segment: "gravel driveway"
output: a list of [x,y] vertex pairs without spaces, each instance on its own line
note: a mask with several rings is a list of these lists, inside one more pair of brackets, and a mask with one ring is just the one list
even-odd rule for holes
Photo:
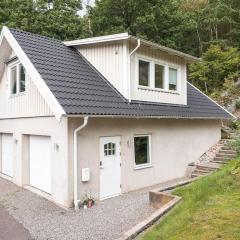
[[126,231],[149,216],[155,211],[148,205],[148,189],[144,190],[121,195],[122,196],[106,200],[98,203],[92,209],[82,210],[76,212],[73,210],[64,210],[52,203],[27,190],[22,189],[6,180],[0,178],[0,204],[4,207],[7,212],[26,228],[34,239],[51,240],[49,239],[60,240],[75,240],[73,239],[82,240],[80,239],[89,240],[93,239],[95,240],[106,239],[113,240],[118,238]]

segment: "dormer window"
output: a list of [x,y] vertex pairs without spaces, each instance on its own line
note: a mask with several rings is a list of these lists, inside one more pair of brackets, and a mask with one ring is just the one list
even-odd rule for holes
[[139,60],[139,85],[144,86],[151,86],[149,85],[150,83],[150,62],[141,60]]
[[177,84],[178,74],[178,70],[174,68],[169,68],[169,90],[171,90],[176,91],[177,89]]
[[165,89],[164,88],[164,81],[165,67],[161,65],[157,64],[155,64],[155,88]]
[[163,62],[161,62],[157,60],[148,58],[140,57],[137,56],[138,76],[138,87],[144,89],[166,91],[176,93],[180,92],[179,91],[179,66],[177,66]]
[[20,94],[25,92],[26,88],[26,76],[25,69],[21,63],[14,63],[9,66],[9,82],[10,96]]

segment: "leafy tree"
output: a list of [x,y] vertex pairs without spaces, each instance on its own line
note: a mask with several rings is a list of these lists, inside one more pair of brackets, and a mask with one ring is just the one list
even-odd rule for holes
[[187,52],[194,53],[197,55],[201,56],[204,51],[212,44],[220,44],[224,46],[229,46],[240,47],[240,4],[239,0],[183,0],[180,5],[179,10],[183,13],[184,17],[184,21],[183,34],[184,38],[182,40],[187,39],[188,43],[183,45],[188,46]]
[[177,1],[169,0],[101,0],[97,0],[94,7],[89,8],[89,17],[91,20],[92,31],[94,36],[106,34],[110,34],[122,32],[128,32],[133,35],[143,37],[161,44],[176,48],[179,44],[178,37],[181,33],[178,28],[181,17],[178,11],[178,5]]
[[202,61],[190,65],[189,70],[189,78],[192,82],[203,90],[207,93],[213,93],[214,91],[218,91],[222,89],[223,85],[228,81],[232,82],[237,81],[239,77],[240,63],[240,54],[237,48],[233,48],[231,47],[226,49],[222,49],[219,45],[212,45],[203,55]]
[[78,12],[81,8],[81,0],[55,0],[51,1],[43,0],[4,0],[0,2],[0,28],[4,25],[9,27],[16,28],[31,32],[45,35],[63,40],[77,38],[81,35],[82,31],[82,22]]

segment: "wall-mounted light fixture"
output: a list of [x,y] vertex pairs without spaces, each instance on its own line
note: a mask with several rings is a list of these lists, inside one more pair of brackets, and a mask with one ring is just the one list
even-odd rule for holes
[[59,150],[59,144],[55,143],[54,144],[54,150],[58,152]]

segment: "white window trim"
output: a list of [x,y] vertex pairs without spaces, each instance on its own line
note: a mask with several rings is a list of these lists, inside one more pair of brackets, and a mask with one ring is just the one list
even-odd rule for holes
[[[154,91],[159,92],[177,94],[181,94],[181,66],[176,64],[173,64],[168,62],[162,61],[158,59],[149,57],[139,54],[135,54],[135,72],[137,87],[138,89]],[[150,63],[149,68],[150,66],[150,70],[149,77],[150,75],[149,83],[150,81],[149,86],[143,86],[139,84],[139,60],[145,61]],[[155,64],[159,65],[164,66],[164,74],[165,72],[164,81],[164,87],[163,89],[155,87]],[[173,68],[177,70],[177,90],[169,90],[169,68]]]
[[[151,135],[149,134],[143,134],[139,135],[137,134],[135,135],[134,136],[133,140],[133,144],[134,160],[134,170],[136,170],[148,168],[152,167],[152,163],[151,150]],[[148,143],[149,147],[148,145],[149,149],[149,162],[144,164],[139,164],[137,165],[135,161],[135,143],[134,139],[138,137],[148,137],[149,141]]]
[[[181,76],[180,66],[172,65],[174,64],[169,64],[168,67],[168,76],[169,74],[169,69],[171,68],[177,70],[177,89],[176,91],[174,90],[167,90],[173,92],[177,92],[180,93],[180,86],[181,82],[180,79],[181,81],[180,74]],[[169,75],[168,77],[168,87],[167,85],[168,89],[169,89]]]
[[[11,63],[7,66],[8,68],[8,98],[12,98],[20,96],[25,95],[27,90],[27,75],[25,71],[25,90],[24,92],[20,92],[20,67],[21,63],[18,59],[18,61],[13,61],[15,62]],[[11,91],[11,69],[14,67],[16,67],[17,74],[16,85],[16,94],[12,94]]]
[[[152,66],[152,62],[147,59],[146,59],[139,57],[137,60],[137,80],[138,86],[146,88],[151,88],[152,82],[152,77],[153,79],[151,68],[152,68],[151,64]],[[139,61],[141,61],[148,62],[149,64],[149,86],[146,86],[140,85],[139,80]]]

